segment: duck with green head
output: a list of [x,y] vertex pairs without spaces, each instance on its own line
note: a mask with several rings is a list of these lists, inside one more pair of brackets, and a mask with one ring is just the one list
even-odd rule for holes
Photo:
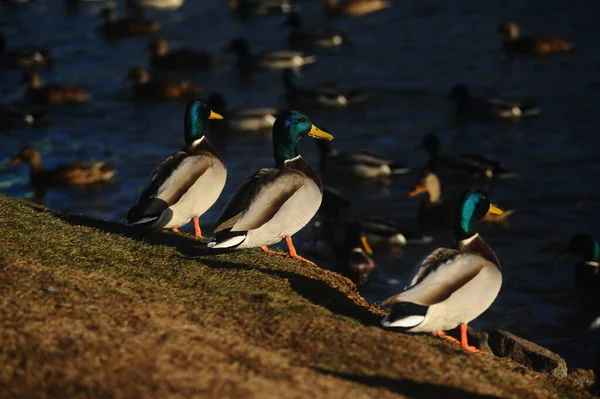
[[567,249],[558,254],[557,258],[561,258],[571,255],[577,255],[581,257],[581,261],[576,264],[575,269],[575,284],[577,292],[583,308],[587,311],[596,311],[600,310],[600,243],[594,239],[591,235],[581,233],[575,235],[571,238]]
[[[456,245],[454,249],[438,248],[422,260],[418,265],[409,284],[404,291],[385,300],[381,305],[391,307],[390,313],[383,319],[382,325],[387,328],[396,328],[409,332],[430,332],[459,344],[466,350],[479,352],[467,344],[466,325],[490,307],[499,293],[502,283],[502,275],[498,259],[493,251],[477,232],[477,224],[487,213],[502,214],[502,210],[493,205],[481,190],[468,190],[460,199],[455,217],[454,234]],[[460,325],[461,337],[460,342],[446,335],[443,331],[452,329]]]
[[204,100],[196,99],[188,104],[185,112],[184,127],[186,145],[179,151],[168,156],[153,172],[149,182],[136,203],[129,212],[127,217],[129,226],[141,226],[153,228],[172,228],[177,233],[177,229],[193,220],[196,237],[202,237],[199,219],[216,201],[225,185],[227,172],[223,160],[204,135],[203,130],[209,119],[222,119],[222,116],[213,111]]
[[273,145],[275,168],[263,168],[246,180],[236,191],[228,202],[218,218],[215,229],[216,237],[207,245],[211,248],[235,248],[239,249],[260,247],[266,252],[272,252],[267,246],[277,243],[285,238],[290,257],[312,263],[296,254],[291,237],[308,223],[316,213],[321,203],[323,194],[323,186],[318,176],[310,167],[298,152],[297,147],[298,142],[307,136],[324,140],[332,140],[333,136],[314,126],[307,116],[297,111],[284,110],[279,113],[273,127]]

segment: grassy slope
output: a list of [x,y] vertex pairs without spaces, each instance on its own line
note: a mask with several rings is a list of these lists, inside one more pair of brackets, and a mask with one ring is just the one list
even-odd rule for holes
[[398,334],[378,328],[379,314],[358,295],[352,282],[334,273],[255,250],[214,256],[205,255],[202,244],[191,237],[162,232],[150,233],[129,231],[122,225],[75,216],[57,215],[42,207],[0,196],[0,392],[2,397],[194,397],[295,397],[360,398],[364,397],[473,398],[502,397],[528,398],[583,397],[587,395],[541,374],[533,373],[508,361],[482,355],[471,355],[433,337]]

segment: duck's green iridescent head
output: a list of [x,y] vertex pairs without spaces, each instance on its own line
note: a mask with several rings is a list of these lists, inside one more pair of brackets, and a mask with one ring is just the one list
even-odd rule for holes
[[222,116],[212,110],[206,101],[201,99],[196,99],[189,102],[186,108],[184,123],[185,135],[185,140],[186,144],[190,144],[195,141],[203,137],[203,129],[206,123],[210,119],[223,119]]
[[600,244],[595,240],[588,234],[577,234],[572,237],[570,241],[567,249],[559,254],[558,257],[561,258],[566,256],[570,254],[575,255],[581,256],[584,261],[600,261]]
[[499,215],[504,213],[501,209],[492,204],[487,197],[486,194],[479,190],[472,189],[465,192],[459,201],[456,214],[455,229],[455,238],[458,242],[476,235],[476,224],[488,213]]
[[314,138],[331,141],[333,136],[314,126],[307,116],[297,111],[284,110],[279,113],[273,126],[273,138],[274,158],[278,167],[282,166],[286,160],[292,159],[298,156],[297,146],[298,142],[308,135]]

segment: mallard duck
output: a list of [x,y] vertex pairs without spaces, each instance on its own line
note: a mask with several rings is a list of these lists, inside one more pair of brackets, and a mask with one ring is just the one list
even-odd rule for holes
[[519,29],[516,23],[512,22],[504,22],[499,24],[497,29],[498,33],[506,35],[503,44],[503,50],[510,61],[515,55],[522,55],[539,57],[550,53],[567,52],[574,50],[574,45],[566,40],[556,36],[525,36],[519,37]]
[[127,225],[154,228],[171,228],[177,233],[179,228],[193,220],[196,237],[202,237],[199,219],[217,200],[225,185],[227,174],[226,167],[222,159],[203,134],[203,130],[209,119],[219,119],[223,117],[212,110],[204,100],[197,99],[188,103],[185,113],[184,122],[185,146],[179,151],[170,155],[154,169],[148,184],[141,194],[137,202],[129,211],[127,217]]
[[[465,350],[480,352],[473,347],[468,345],[466,325],[487,310],[498,296],[502,283],[502,276],[499,262],[493,251],[477,232],[476,225],[486,214],[502,215],[503,211],[492,204],[483,192],[476,190],[468,190],[459,200],[454,227],[454,237],[456,241],[456,249],[438,248],[420,262],[404,291],[383,301],[382,306],[391,308],[389,313],[380,323],[387,328],[398,328],[408,332],[434,332],[439,336],[460,344]],[[461,338],[460,342],[446,335],[443,331],[455,328],[460,325]]]
[[427,134],[422,141],[422,145],[429,155],[429,158],[426,164],[428,170],[438,173],[442,170],[448,170],[464,174],[475,177],[498,178],[504,179],[515,178],[518,174],[508,169],[504,164],[499,161],[483,155],[474,153],[468,154],[462,153],[455,156],[442,155],[440,150],[441,144],[439,138],[433,134]]
[[[409,197],[414,197],[420,194],[426,194],[426,198],[421,201],[418,212],[418,217],[420,221],[437,226],[446,226],[451,225],[454,221],[455,217],[454,213],[457,208],[457,200],[453,199],[441,201],[441,184],[437,175],[432,172],[427,172],[420,180],[413,190],[409,193]],[[500,223],[505,221],[507,217],[513,214],[515,210],[508,210],[500,214],[486,214],[482,216],[482,221],[490,223]]]
[[163,79],[157,79],[151,80],[148,71],[140,67],[131,67],[123,81],[133,83],[133,93],[138,99],[145,100],[169,100],[192,96],[202,91],[202,88],[190,81],[182,81],[174,82]]
[[324,185],[323,198],[321,205],[318,212],[322,220],[314,223],[317,228],[327,224],[326,230],[331,232],[330,237],[340,237],[339,231],[349,224],[358,222],[364,231],[369,242],[375,246],[383,245],[392,246],[403,246],[409,244],[427,244],[434,240],[431,236],[424,235],[420,232],[410,228],[390,218],[373,216],[356,210],[353,206],[351,201],[344,197],[341,192],[327,185]]
[[46,111],[40,108],[21,103],[0,103],[0,129],[7,129],[29,127],[37,127],[45,125],[47,121],[46,116]]
[[[334,232],[329,229],[328,224],[324,224],[322,231],[322,237],[316,237],[312,244],[313,250],[318,257],[320,266],[336,271],[349,278],[358,285],[365,284],[376,269],[376,265],[371,256],[373,252],[366,235],[366,233],[361,223],[355,222],[348,225],[344,226],[344,235],[343,242],[340,244],[331,239]],[[333,230],[337,229],[336,225]]]
[[127,0],[126,2],[129,6],[133,5],[135,7],[149,8],[163,10],[173,10],[178,8],[182,6],[185,0]]
[[42,84],[40,75],[36,72],[28,72],[24,74],[23,81],[28,83],[29,86],[24,97],[28,102],[40,105],[57,105],[71,103],[79,103],[91,100],[92,96],[79,87],[54,83]]
[[288,13],[296,11],[297,8],[293,1],[289,0],[230,0],[230,7],[240,18],[248,18],[263,17]]
[[65,186],[84,186],[96,183],[107,182],[116,174],[117,170],[105,161],[92,163],[76,162],[60,165],[54,169],[45,169],[43,165],[41,156],[38,150],[32,146],[26,146],[20,150],[19,154],[10,161],[10,165],[14,165],[23,162],[28,163],[30,170],[30,181],[36,192],[36,196],[40,196],[44,194],[47,188]]
[[4,35],[0,34],[0,69],[16,69],[33,70],[42,67],[50,68],[53,64],[53,59],[49,51],[44,49],[32,47],[28,48],[15,48],[11,50],[7,50],[6,45],[6,39]]
[[346,107],[362,103],[368,99],[368,95],[361,91],[356,89],[349,89],[342,90],[333,85],[311,89],[306,89],[299,87],[296,83],[296,73],[291,69],[285,69],[283,72],[283,84],[286,91],[285,95],[289,103],[303,105],[307,105],[331,107]]
[[248,40],[241,38],[235,38],[226,49],[235,53],[237,57],[237,65],[240,76],[245,79],[249,77],[254,70],[258,68],[262,69],[273,70],[291,68],[300,68],[306,65],[317,62],[317,57],[303,52],[291,50],[277,50],[264,52],[253,56],[250,52],[250,46]]
[[324,48],[338,47],[348,43],[347,35],[341,31],[329,29],[324,29],[320,28],[308,30],[302,30],[302,23],[300,15],[297,13],[291,13],[282,25],[292,28],[287,38],[288,44],[291,48],[300,49],[308,49],[316,46]]
[[391,7],[391,2],[386,0],[349,0],[340,4],[339,0],[319,0],[327,4],[327,15],[331,18],[342,16],[349,16],[356,17],[365,15]]
[[320,168],[323,173],[332,176],[347,176],[359,179],[371,179],[406,174],[411,171],[407,166],[377,154],[367,151],[339,152],[328,142],[318,140],[317,145],[320,151]]
[[580,233],[571,238],[567,248],[556,256],[562,258],[571,255],[577,255],[581,257],[581,261],[575,266],[575,280],[576,290],[584,310],[589,311],[597,311],[600,307],[600,243],[593,239],[591,235]]
[[275,108],[266,107],[258,108],[239,108],[228,110],[226,102],[223,96],[218,93],[213,93],[208,97],[207,101],[211,106],[211,108],[223,115],[225,118],[222,122],[227,122],[226,125],[230,129],[238,131],[263,131],[271,129],[275,121],[275,116],[279,111]]
[[456,103],[456,114],[460,117],[477,120],[511,119],[512,120],[523,117],[539,115],[540,108],[532,104],[513,102],[499,98],[493,98],[485,99],[473,97],[468,86],[460,84],[453,87],[448,98]]
[[173,71],[182,70],[206,70],[211,69],[218,65],[218,61],[215,57],[204,51],[198,51],[187,48],[181,48],[173,51],[169,51],[166,40],[159,38],[153,38],[148,45],[148,49],[150,56],[150,63],[151,67],[156,69]]
[[260,247],[265,252],[273,252],[266,246],[280,242],[284,237],[289,250],[289,257],[313,264],[296,253],[291,237],[308,223],[316,213],[321,203],[323,192],[322,184],[318,176],[298,153],[297,143],[306,136],[324,140],[332,140],[333,136],[314,126],[307,116],[297,111],[284,110],[279,113],[273,127],[273,141],[275,168],[263,168],[246,180],[236,191],[230,199],[218,218],[215,229],[216,237],[207,245],[211,248],[249,248]]
[[99,27],[101,31],[107,38],[114,39],[143,35],[153,34],[159,31],[162,28],[158,22],[149,20],[139,17],[130,17],[119,19],[117,19],[116,11],[112,8],[104,8],[101,12],[100,16],[103,20],[103,24]]

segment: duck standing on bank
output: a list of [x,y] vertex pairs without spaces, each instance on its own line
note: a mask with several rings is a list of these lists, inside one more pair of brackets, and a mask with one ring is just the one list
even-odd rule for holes
[[211,248],[235,248],[239,249],[260,247],[264,252],[281,254],[271,250],[266,246],[285,240],[289,250],[289,257],[314,264],[296,253],[291,237],[308,223],[316,213],[322,201],[323,187],[318,175],[314,172],[298,152],[297,147],[298,142],[307,136],[324,140],[333,140],[333,136],[314,126],[307,116],[297,111],[285,110],[279,113],[273,127],[273,148],[276,167],[261,169],[244,182],[231,197],[218,218],[215,229],[216,237],[207,245]]
[[48,169],[44,168],[41,155],[35,147],[28,146],[21,149],[18,155],[11,160],[9,164],[14,165],[25,161],[29,165],[30,171],[30,180],[35,192],[36,197],[43,197],[47,189],[51,187],[85,186],[97,183],[107,182],[116,174],[117,170],[104,161],[98,162],[75,162],[60,165],[53,169]]
[[186,146],[181,150],[169,156],[153,171],[149,183],[127,215],[127,225],[155,228],[171,228],[177,233],[179,228],[193,220],[196,237],[202,237],[199,219],[216,201],[224,187],[227,175],[226,167],[222,159],[203,134],[203,130],[209,119],[222,119],[220,115],[211,110],[204,100],[197,99],[190,102],[186,107],[184,123],[185,140]]
[[600,310],[600,243],[587,234],[581,233],[573,236],[570,240],[567,249],[557,255],[558,259],[571,255],[579,255],[582,260],[575,265],[575,287],[581,303],[584,310],[596,312]]
[[[457,209],[454,230],[456,249],[438,248],[426,257],[418,264],[409,284],[404,291],[385,300],[380,305],[391,308],[389,313],[380,323],[387,328],[398,328],[408,332],[430,332],[461,345],[466,351],[480,352],[475,348],[467,344],[467,324],[476,318],[489,308],[496,298],[502,285],[502,275],[499,262],[494,252],[477,233],[476,225],[487,213],[502,214],[502,210],[491,204],[486,195],[479,190],[468,190],[461,198]],[[452,329],[460,325],[461,341],[446,335],[444,331]]]

